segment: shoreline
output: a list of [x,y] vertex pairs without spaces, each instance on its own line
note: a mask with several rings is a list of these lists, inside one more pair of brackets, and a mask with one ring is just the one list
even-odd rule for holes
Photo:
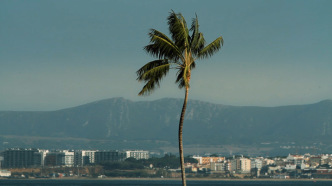
[[[77,177],[72,177],[52,178],[10,178],[0,177],[0,180],[101,180],[99,181],[106,180],[115,180],[119,181],[124,180],[122,181],[128,180],[135,181],[150,181],[148,180],[155,181],[159,181],[163,180],[168,181],[181,181],[181,178],[128,178],[118,177],[98,178]],[[245,182],[252,181],[267,181],[271,182],[288,181],[304,181],[308,182],[325,181],[332,182],[332,179],[321,179],[323,178],[315,179],[277,179],[265,178],[245,179],[239,179],[219,178],[187,178],[188,181],[230,181],[228,182],[235,181],[241,181]]]

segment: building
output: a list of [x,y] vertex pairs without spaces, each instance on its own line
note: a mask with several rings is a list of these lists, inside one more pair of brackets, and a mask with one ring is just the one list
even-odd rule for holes
[[234,172],[232,173],[239,171],[240,171],[241,165],[240,167],[241,163],[240,165],[240,159],[236,158],[238,159],[232,159],[230,162],[230,166],[231,164],[230,169],[232,171]]
[[138,160],[139,159],[149,159],[149,151],[137,150],[133,150],[135,151],[125,151],[126,155],[126,158],[134,158]]
[[226,162],[211,162],[210,167],[211,171],[225,171],[229,169],[227,168],[228,164],[227,162]]
[[302,155],[293,155],[289,154],[286,159],[286,160],[289,164],[302,165],[300,164],[304,163],[304,156]]
[[83,166],[83,160],[82,151],[78,150],[74,151],[74,166],[77,167]]
[[251,166],[252,170],[253,168],[262,169],[263,165],[263,158],[252,158],[251,161]]
[[11,175],[11,171],[3,170],[0,169],[0,177],[10,177]]
[[95,152],[97,151],[87,150],[83,150],[82,153],[82,159],[83,165],[91,164],[95,163]]
[[193,158],[197,160],[199,164],[204,165],[211,165],[209,164],[213,162],[217,163],[222,162],[225,160],[225,157],[207,157],[193,156]]
[[[263,166],[268,165],[272,165],[276,163],[275,160],[270,159],[266,159],[266,157],[263,161]],[[301,160],[303,160],[302,158]]]
[[6,150],[2,152],[3,160],[2,167],[5,168],[27,168],[39,166],[41,165],[41,156],[37,149],[20,149],[22,148],[16,149],[12,148],[10,149],[6,149]]
[[1,155],[0,157],[0,169],[1,171],[3,161],[3,157]]
[[64,162],[63,164],[68,167],[73,167],[74,165],[74,152],[72,151],[66,151],[68,150],[64,151]]
[[126,158],[126,154],[125,153],[114,150],[112,151],[96,151],[95,154],[95,163],[98,164],[108,162],[118,161],[122,161]]
[[320,165],[321,165],[322,160],[321,156],[312,156],[311,158],[310,156],[309,162],[310,166],[315,167],[319,166]]
[[45,158],[47,154],[49,151],[49,150],[38,149],[39,154],[40,152],[41,158],[41,166],[44,166],[45,160]]
[[65,164],[65,153],[63,152],[54,151],[52,152],[48,152],[46,155],[44,163],[44,166],[54,167],[55,166],[61,166]]
[[231,171],[239,173],[250,173],[251,169],[251,160],[247,158],[245,158],[241,157],[243,158],[239,158],[233,159],[231,161]]

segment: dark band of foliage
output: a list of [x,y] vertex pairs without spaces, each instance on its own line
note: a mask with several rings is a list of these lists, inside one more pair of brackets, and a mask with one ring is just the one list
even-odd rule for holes
[[[179,158],[174,155],[170,154],[171,155],[167,154],[165,156],[161,158],[157,158],[143,159],[137,160],[134,158],[129,158],[124,161],[118,162],[106,162],[101,164],[104,168],[106,170],[129,170],[142,169],[146,167],[149,167],[151,163],[152,164],[154,168],[176,169],[180,167]],[[192,163],[197,163],[199,162],[195,159],[189,157],[185,157],[185,162]]]

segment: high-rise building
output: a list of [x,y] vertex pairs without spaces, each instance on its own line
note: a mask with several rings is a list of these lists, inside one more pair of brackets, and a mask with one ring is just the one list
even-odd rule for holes
[[244,173],[249,173],[251,169],[251,160],[247,158],[245,158],[241,157],[243,158],[239,158],[233,159],[231,161],[231,171],[239,172]]
[[83,164],[83,160],[82,151],[78,150],[74,151],[74,166],[77,167],[85,165]]
[[97,164],[107,162],[119,161],[123,161],[124,160],[126,156],[125,153],[117,151],[113,150],[115,151],[96,151],[95,154],[95,163]]
[[73,167],[74,165],[74,151],[69,151],[65,150],[67,151],[63,151],[65,156],[64,157],[64,165],[68,167]]
[[37,149],[20,149],[22,148],[16,149],[12,148],[10,149],[6,149],[2,154],[4,161],[3,159],[3,163],[2,167],[5,168],[27,168],[41,165],[41,156]]
[[[97,151],[89,150],[84,150],[83,149],[82,154],[83,165],[90,164],[96,163],[95,162],[95,152]],[[89,158],[86,158],[87,157]]]
[[54,151],[52,152],[48,152],[46,155],[44,162],[44,166],[51,166],[49,167],[56,166],[61,166],[65,164],[64,160],[65,158],[65,153],[63,152]]
[[38,149],[38,151],[41,155],[41,166],[44,166],[45,160],[45,158],[47,154],[49,151],[49,150]]

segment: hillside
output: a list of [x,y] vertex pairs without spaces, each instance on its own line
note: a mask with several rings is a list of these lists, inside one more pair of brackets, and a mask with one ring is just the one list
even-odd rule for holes
[[[121,98],[112,98],[61,110],[45,112],[32,112],[4,111],[0,112],[0,135],[3,142],[13,140],[11,144],[28,144],[36,146],[35,142],[42,143],[46,141],[57,141],[67,139],[65,143],[68,147],[74,148],[76,143],[88,143],[92,147],[95,141],[107,143],[112,143],[112,148],[127,144],[127,148],[142,148],[149,144],[155,147],[162,146],[176,146],[178,121],[182,103],[182,99],[173,99],[167,98],[154,101],[145,101],[135,102]],[[332,138],[332,100],[326,100],[315,104],[277,107],[239,107],[208,103],[194,100],[189,100],[184,126],[184,145],[228,145],[232,144],[243,145],[258,145],[264,143],[273,143],[284,144],[295,143],[303,145],[311,145],[315,143],[330,143]],[[14,136],[22,137],[21,143],[19,138]],[[28,136],[30,140],[26,141]],[[43,138],[48,140],[41,140]]]

